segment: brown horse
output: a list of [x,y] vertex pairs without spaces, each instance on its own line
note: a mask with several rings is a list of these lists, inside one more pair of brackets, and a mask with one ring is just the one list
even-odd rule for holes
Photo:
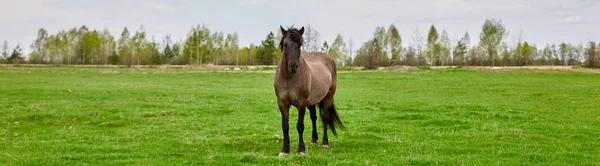
[[283,55],[277,68],[274,80],[274,86],[278,104],[282,119],[282,127],[284,138],[283,148],[278,156],[283,156],[289,154],[290,150],[289,125],[289,109],[291,105],[295,106],[298,110],[298,115],[297,130],[299,134],[298,154],[304,154],[305,150],[305,145],[303,139],[305,108],[310,109],[310,117],[312,121],[312,144],[317,144],[318,136],[316,126],[316,119],[317,119],[315,106],[319,107],[324,129],[322,144],[322,148],[328,148],[327,128],[329,127],[333,134],[337,136],[336,130],[335,126],[345,129],[336,111],[333,103],[337,80],[336,65],[333,59],[328,55],[324,53],[314,52],[301,55],[300,49],[303,44],[303,40],[304,26],[300,30],[293,28],[286,30],[280,26],[282,35],[282,39],[279,45]]

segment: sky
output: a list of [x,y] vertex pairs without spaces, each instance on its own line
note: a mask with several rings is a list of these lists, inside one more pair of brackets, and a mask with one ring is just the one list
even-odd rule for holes
[[381,26],[387,27],[392,23],[399,29],[405,46],[412,45],[416,29],[422,37],[427,34],[429,28],[433,23],[440,33],[445,30],[452,41],[458,40],[468,31],[472,44],[477,44],[482,24],[487,19],[501,19],[508,32],[505,41],[512,45],[521,39],[543,46],[547,43],[557,43],[564,42],[577,43],[600,40],[600,0],[210,0],[33,0],[0,0],[0,41],[8,40],[11,47],[19,43],[27,53],[31,42],[35,39],[38,29],[43,28],[53,35],[60,30],[83,26],[100,30],[107,28],[114,36],[119,36],[124,27],[128,27],[130,31],[138,30],[142,24],[145,28],[150,41],[153,35],[156,41],[161,41],[165,35],[171,35],[174,40],[184,40],[191,27],[202,23],[210,29],[229,33],[238,32],[240,45],[259,44],[270,31],[278,32],[280,25],[287,27],[291,26],[300,27],[309,25],[320,33],[320,40],[331,43],[337,34],[341,34],[348,43],[351,37],[354,49],[358,49],[363,43],[371,38],[376,27]]

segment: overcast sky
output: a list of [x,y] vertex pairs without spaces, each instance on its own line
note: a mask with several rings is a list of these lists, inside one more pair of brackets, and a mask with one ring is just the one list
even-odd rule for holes
[[575,43],[600,40],[600,0],[211,0],[34,0],[0,0],[0,40],[8,40],[12,47],[17,43],[28,46],[35,39],[38,28],[44,28],[53,34],[60,30],[85,25],[91,29],[99,29],[108,28],[113,35],[118,36],[126,25],[131,31],[139,29],[139,25],[144,25],[149,36],[154,35],[157,41],[169,33],[175,39],[183,39],[194,24],[206,24],[210,29],[226,32],[239,32],[240,44],[260,43],[269,31],[277,31],[280,25],[287,26],[296,25],[296,27],[310,25],[321,33],[321,41],[326,40],[330,42],[339,32],[347,39],[352,37],[355,49],[372,36],[376,26],[388,26],[393,23],[399,28],[405,45],[410,45],[416,28],[420,29],[422,35],[425,35],[430,25],[435,24],[439,32],[446,30],[453,41],[459,39],[467,30],[470,34],[473,44],[478,41],[481,26],[486,18],[502,19],[509,32],[506,41],[514,44],[521,33],[523,39],[541,45],[565,41]]

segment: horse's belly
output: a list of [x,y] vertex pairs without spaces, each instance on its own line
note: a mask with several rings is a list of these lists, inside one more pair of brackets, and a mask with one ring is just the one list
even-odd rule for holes
[[308,105],[315,105],[319,103],[327,94],[329,91],[331,84],[331,79],[323,79],[313,83],[311,87],[311,93],[309,94],[308,101]]
[[308,105],[315,105],[317,104],[326,96],[327,92],[323,93],[322,92],[320,93],[315,93],[311,94],[308,100]]

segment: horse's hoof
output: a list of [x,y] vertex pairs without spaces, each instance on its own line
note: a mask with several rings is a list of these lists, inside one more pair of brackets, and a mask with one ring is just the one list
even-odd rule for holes
[[328,149],[330,147],[327,145],[322,145],[323,150],[324,149]]
[[298,155],[304,155],[306,153],[302,152],[297,152]]
[[286,153],[280,152],[278,156],[278,157],[282,157],[288,155],[288,153]]
[[318,144],[316,140],[312,140],[311,143],[311,144],[316,145]]

